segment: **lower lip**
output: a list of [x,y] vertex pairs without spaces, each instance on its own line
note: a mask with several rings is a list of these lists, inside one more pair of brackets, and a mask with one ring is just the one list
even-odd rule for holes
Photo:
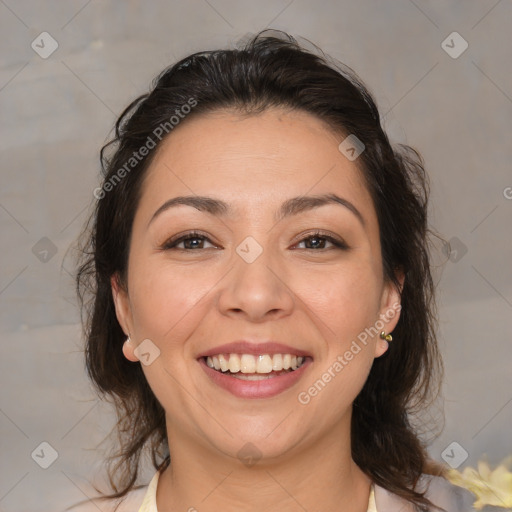
[[309,358],[305,360],[302,366],[298,369],[279,376],[269,378],[257,381],[242,380],[232,376],[228,373],[221,373],[207,366],[203,358],[199,358],[199,362],[202,368],[214,383],[238,397],[255,399],[262,398],[269,398],[278,395],[291,387],[300,379],[311,362]]

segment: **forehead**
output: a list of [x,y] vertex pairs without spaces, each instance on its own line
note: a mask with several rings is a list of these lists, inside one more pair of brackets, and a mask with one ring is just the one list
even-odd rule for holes
[[350,161],[337,149],[344,136],[333,131],[323,121],[308,113],[281,109],[272,109],[256,115],[242,115],[232,111],[221,111],[197,115],[177,126],[160,145],[147,173],[142,193],[140,208],[145,209],[150,201],[152,207],[157,207],[172,196],[186,194],[209,195],[221,198],[233,204],[233,209],[256,208],[261,212],[289,197],[309,194],[338,193],[353,202],[358,202],[361,210],[366,210],[366,216],[370,217],[374,214],[372,202],[362,172],[356,162]]

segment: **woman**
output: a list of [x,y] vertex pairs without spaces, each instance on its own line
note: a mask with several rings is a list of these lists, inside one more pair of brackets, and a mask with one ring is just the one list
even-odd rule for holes
[[[424,510],[469,511],[470,494],[442,478],[442,467],[431,461],[411,417],[428,406],[438,391],[442,368],[435,335],[433,288],[429,267],[426,180],[420,156],[409,147],[392,148],[381,126],[379,114],[372,97],[351,70],[303,48],[289,35],[261,33],[239,50],[206,52],[189,56],[160,74],[151,92],[135,100],[118,119],[115,138],[103,148],[104,182],[95,192],[97,200],[77,281],[80,298],[92,294],[85,326],[87,371],[99,392],[113,397],[118,413],[119,449],[111,479],[114,498],[130,497],[118,510],[165,511],[296,510],[371,511]],[[141,456],[147,449],[157,470],[148,487],[134,491]]]

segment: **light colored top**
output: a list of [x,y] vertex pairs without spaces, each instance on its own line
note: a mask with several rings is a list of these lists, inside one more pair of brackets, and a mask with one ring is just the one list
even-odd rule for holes
[[[156,494],[159,477],[160,473],[157,471],[150,482],[143,500],[138,512],[158,512],[156,500]],[[377,510],[375,501],[374,484],[372,484],[370,494],[368,507],[366,512],[378,512]]]
[[[435,505],[442,508],[447,512],[475,512],[474,504],[476,497],[467,489],[458,486],[441,477],[435,477],[423,474],[417,486],[420,491],[426,490],[425,496]],[[99,508],[91,499],[85,506],[74,507],[70,512],[98,512],[98,509],[107,512],[158,512],[156,501],[157,486],[160,474],[157,470],[148,485],[140,487],[130,492],[116,507],[106,508],[102,502]],[[413,505],[399,496],[388,491],[373,482],[371,488],[367,512],[416,512]],[[435,509],[429,508],[428,512],[440,512]]]

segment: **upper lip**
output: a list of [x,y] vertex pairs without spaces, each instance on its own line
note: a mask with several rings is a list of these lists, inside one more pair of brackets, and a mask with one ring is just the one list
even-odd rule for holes
[[211,356],[219,354],[250,354],[254,355],[273,354],[288,354],[306,357],[312,357],[310,352],[303,350],[284,344],[272,341],[258,342],[251,342],[243,340],[240,340],[217,346],[207,350],[199,355],[198,358]]

